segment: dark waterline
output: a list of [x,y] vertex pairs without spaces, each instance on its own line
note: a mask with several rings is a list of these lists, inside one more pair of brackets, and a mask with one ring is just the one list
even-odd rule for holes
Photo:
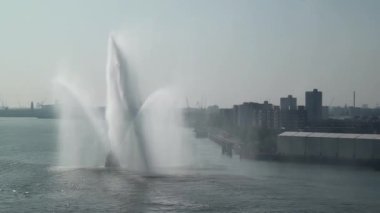
[[186,139],[190,144],[194,157],[193,163],[183,168],[173,168],[161,175],[150,177],[144,177],[129,171],[114,169],[91,168],[69,169],[57,167],[57,129],[54,120],[48,120],[17,118],[0,118],[0,212],[266,212],[270,211],[277,212],[378,212],[380,205],[377,199],[380,195],[380,173],[370,170],[351,167],[251,161],[241,160],[235,156],[231,158],[221,155],[221,148],[209,140],[194,138],[189,130]]

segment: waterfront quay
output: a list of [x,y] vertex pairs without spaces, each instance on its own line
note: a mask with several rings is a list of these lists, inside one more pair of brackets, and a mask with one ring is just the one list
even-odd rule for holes
[[0,109],[0,117],[25,117],[46,118],[54,118],[58,117],[58,110],[57,106],[53,105],[42,105],[37,108],[34,108],[34,106],[33,101],[30,108],[11,108],[5,107],[7,108]]
[[213,130],[208,133],[208,138],[212,141],[220,145],[223,154],[230,156],[234,153],[244,158],[259,160],[265,160],[285,162],[314,163],[328,164],[345,165],[362,166],[380,169],[380,134],[356,134],[334,133],[308,132],[284,132],[278,135],[276,141],[276,151],[272,153],[264,153],[257,150],[249,152],[254,148],[228,135]]

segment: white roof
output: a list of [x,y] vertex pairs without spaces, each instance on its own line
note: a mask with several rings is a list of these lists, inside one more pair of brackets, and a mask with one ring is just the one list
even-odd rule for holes
[[312,132],[284,132],[280,134],[279,133],[279,137],[304,137],[323,138],[333,138],[340,139],[338,138],[347,139],[359,139],[364,140],[362,139],[373,140],[380,140],[380,134],[363,134],[343,133],[332,133]]
[[280,134],[278,135],[280,136],[293,136],[299,132],[284,132]]
[[357,138],[360,139],[375,139],[380,140],[380,135],[378,134],[362,134]]
[[306,137],[312,133],[310,132],[284,132],[279,135],[280,136],[291,136],[302,137]]

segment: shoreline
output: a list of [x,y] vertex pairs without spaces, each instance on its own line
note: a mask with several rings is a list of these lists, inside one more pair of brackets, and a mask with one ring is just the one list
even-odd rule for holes
[[240,158],[250,160],[267,161],[271,161],[283,163],[289,162],[293,163],[308,164],[333,165],[342,166],[361,167],[370,168],[375,170],[380,171],[380,160],[373,159],[367,160],[351,159],[347,159],[327,158],[315,156],[311,157],[301,156],[289,156],[281,155],[277,153],[265,153],[251,152],[254,150],[248,150],[244,149],[245,144],[231,138],[224,137],[223,135],[218,135],[208,132],[207,138],[217,144],[221,146],[223,154],[226,154],[230,156],[234,153],[240,156]]

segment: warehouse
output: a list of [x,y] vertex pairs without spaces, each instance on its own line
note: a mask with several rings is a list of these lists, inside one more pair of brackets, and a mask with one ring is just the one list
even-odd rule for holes
[[[337,134],[338,138],[336,138],[338,141],[338,158],[341,159],[345,159],[349,160],[351,159],[355,159],[355,141],[356,143],[358,136],[359,138],[359,134]],[[357,141],[360,142],[360,140]]]
[[[277,145],[277,149],[279,154],[281,155],[298,156],[296,157],[304,156],[305,154],[305,138],[311,133],[303,132],[285,132],[281,134],[281,139],[280,136]],[[279,143],[279,140],[281,140],[281,143]]]
[[339,156],[339,151],[338,153],[339,147],[339,141],[336,139],[340,136],[337,134],[328,134],[324,133],[323,137],[321,137],[320,144],[321,157],[324,159],[337,159]]
[[277,153],[279,156],[292,157],[317,158],[322,159],[351,160],[367,161],[380,159],[380,135],[376,134],[347,134],[341,133],[299,132],[284,132],[278,136],[277,145]]

